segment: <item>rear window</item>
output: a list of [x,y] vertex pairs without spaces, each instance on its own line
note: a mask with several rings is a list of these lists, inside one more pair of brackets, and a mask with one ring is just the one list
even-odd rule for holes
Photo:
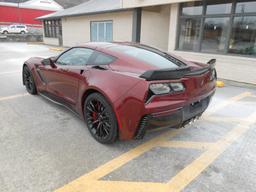
[[106,65],[111,63],[114,62],[115,58],[111,56],[98,52],[94,52],[96,53],[96,57],[93,63],[95,65]]
[[17,26],[17,28],[25,28],[25,26]]
[[115,46],[108,48],[110,49],[134,58],[142,61],[150,65],[156,66],[162,69],[171,68],[178,68],[178,66],[175,62],[175,61],[170,58],[163,53],[159,51],[152,51],[145,48],[138,47],[125,45],[121,45],[119,46]]

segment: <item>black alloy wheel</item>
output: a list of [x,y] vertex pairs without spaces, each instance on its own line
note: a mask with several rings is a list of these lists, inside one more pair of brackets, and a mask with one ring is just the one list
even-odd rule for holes
[[26,89],[30,94],[35,95],[37,93],[36,86],[34,80],[34,79],[30,70],[27,66],[24,66],[23,71],[23,79]]
[[99,142],[104,144],[108,144],[113,143],[116,141],[118,130],[117,122],[113,111],[111,106],[101,94],[97,93],[92,93],[94,94],[89,95],[86,100],[84,106],[84,114],[87,126],[92,136]]

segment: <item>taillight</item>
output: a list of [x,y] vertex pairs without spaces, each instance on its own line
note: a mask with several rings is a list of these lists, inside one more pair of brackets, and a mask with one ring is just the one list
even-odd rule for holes
[[156,95],[160,95],[172,93],[183,92],[185,89],[184,85],[182,84],[184,83],[178,82],[176,83],[154,83],[149,86],[149,89]]
[[216,80],[217,78],[217,74],[216,69],[212,69],[211,72],[210,77],[210,81]]

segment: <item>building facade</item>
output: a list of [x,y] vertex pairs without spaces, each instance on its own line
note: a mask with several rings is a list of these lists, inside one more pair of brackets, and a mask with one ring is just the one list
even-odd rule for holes
[[[91,41],[135,41],[150,45],[181,56],[187,59],[202,62],[206,62],[212,58],[217,58],[217,70],[221,78],[230,79],[242,82],[256,83],[256,0],[207,0],[199,1],[177,0],[110,0],[112,5],[104,9],[94,10],[93,6],[101,7],[98,0],[92,0],[87,3],[81,5],[76,9],[64,11],[58,14],[42,18],[45,22],[45,43],[58,45],[62,41],[64,46],[72,46]],[[57,34],[54,37],[47,35],[47,31],[54,31],[55,29],[47,27],[47,22],[54,22],[58,20],[62,25],[62,34],[60,39]],[[88,8],[85,12],[78,12],[83,6]]]

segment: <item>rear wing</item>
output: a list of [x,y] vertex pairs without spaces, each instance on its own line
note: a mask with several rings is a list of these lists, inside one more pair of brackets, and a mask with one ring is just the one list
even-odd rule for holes
[[209,71],[209,70],[213,70],[215,68],[216,60],[217,59],[212,59],[206,63],[208,64],[208,65],[197,70],[191,71],[191,68],[188,66],[171,69],[152,70],[148,71],[147,71],[140,76],[142,78],[148,81],[159,80],[171,80],[180,79],[186,76],[191,76],[200,75],[205,73]]

